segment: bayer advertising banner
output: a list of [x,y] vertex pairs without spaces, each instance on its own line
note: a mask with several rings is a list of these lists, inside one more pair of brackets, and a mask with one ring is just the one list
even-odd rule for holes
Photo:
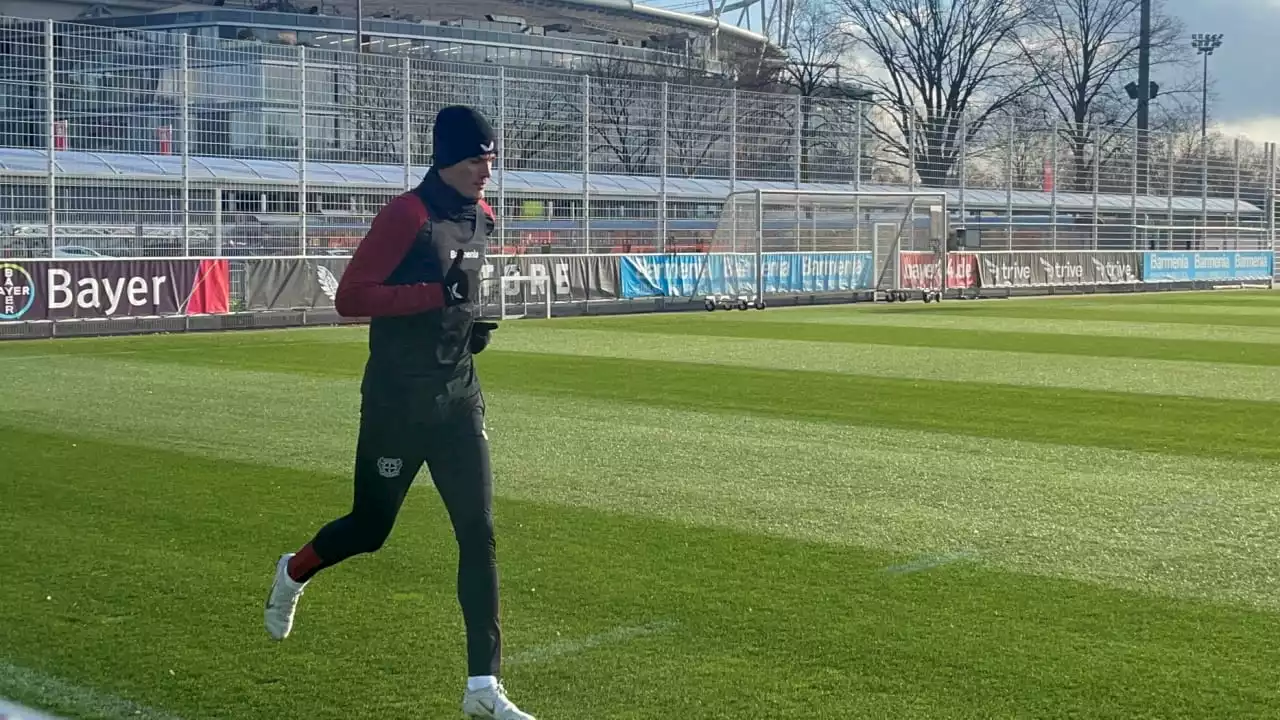
[[1260,280],[1270,278],[1273,272],[1273,254],[1269,251],[1198,251],[1188,252],[1168,251],[1144,252],[1143,282],[1184,282],[1222,280]]
[[[661,297],[695,297],[709,295],[751,295],[755,293],[755,255],[747,252],[679,255],[629,255],[622,258],[621,276],[622,296],[626,298]],[[870,288],[873,281],[872,253],[868,252],[840,252],[788,253],[763,253],[765,294],[812,293],[851,291]]]

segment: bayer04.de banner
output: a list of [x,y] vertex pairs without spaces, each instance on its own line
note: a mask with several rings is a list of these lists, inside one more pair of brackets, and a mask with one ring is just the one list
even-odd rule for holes
[[[712,253],[672,255],[623,255],[621,266],[622,297],[627,298],[660,297],[695,297],[707,295],[749,295],[755,293],[756,280],[755,253]],[[851,291],[869,288],[873,281],[872,253],[868,252],[776,252],[763,254],[764,294],[811,293]]]
[[1143,268],[1143,282],[1185,282],[1215,280],[1264,280],[1272,277],[1274,260],[1272,252],[1265,251],[1153,251],[1144,253]]

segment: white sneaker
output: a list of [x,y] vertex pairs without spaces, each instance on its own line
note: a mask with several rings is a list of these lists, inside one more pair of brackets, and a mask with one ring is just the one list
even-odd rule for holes
[[469,717],[496,720],[536,720],[533,716],[522,711],[506,697],[505,689],[500,682],[477,690],[468,690],[464,695],[462,706],[463,713]]
[[297,583],[289,577],[287,569],[288,563],[294,553],[285,553],[278,560],[272,586],[265,604],[264,617],[265,627],[272,638],[279,641],[284,639],[290,634],[298,601],[307,583]]

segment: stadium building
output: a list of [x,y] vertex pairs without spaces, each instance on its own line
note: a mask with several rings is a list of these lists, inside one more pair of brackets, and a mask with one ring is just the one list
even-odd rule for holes
[[0,15],[59,20],[109,27],[179,32],[211,39],[243,40],[335,50],[356,51],[356,34],[363,31],[365,51],[405,55],[424,60],[586,71],[622,63],[632,72],[695,71],[719,76],[734,69],[719,58],[777,53],[766,37],[714,18],[612,0],[491,0],[394,3],[378,0],[360,2],[362,13],[358,28],[355,0],[207,0],[176,4],[172,1],[130,0],[39,2],[0,2]]

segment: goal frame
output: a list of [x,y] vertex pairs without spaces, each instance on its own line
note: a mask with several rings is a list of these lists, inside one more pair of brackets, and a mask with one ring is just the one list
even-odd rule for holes
[[[855,236],[860,237],[861,215],[858,198],[907,200],[906,208],[897,225],[897,234],[890,249],[882,257],[875,233],[876,223],[872,222],[870,242],[874,275],[870,291],[901,291],[901,280],[899,276],[901,245],[905,226],[914,222],[919,204],[923,201],[929,212],[930,222],[928,242],[938,265],[939,292],[944,292],[947,284],[947,269],[946,254],[948,250],[949,212],[948,196],[945,190],[872,191],[810,190],[770,188],[731,191],[723,198],[722,213],[730,213],[732,224],[738,223],[735,211],[744,197],[754,204],[755,227],[754,232],[755,287],[757,297],[764,298],[763,258],[765,204],[769,198],[792,198],[801,203],[807,198],[834,200],[845,199],[855,208]],[[894,281],[891,288],[882,288],[885,275],[891,268]]]
[[[553,298],[552,294],[551,277],[546,275],[509,274],[511,275],[495,275],[481,280],[482,286],[487,283],[497,284],[497,301],[490,299],[482,305],[489,306],[495,303],[498,307],[498,320],[505,320],[517,319],[537,316],[527,313],[528,306],[532,304],[536,305],[538,301],[529,299],[518,302],[508,301],[507,292],[509,285],[519,286],[527,283],[535,296],[540,286],[543,297],[545,319],[551,319],[552,315]],[[517,305],[525,308],[526,312],[518,314],[508,314],[508,306]]]

